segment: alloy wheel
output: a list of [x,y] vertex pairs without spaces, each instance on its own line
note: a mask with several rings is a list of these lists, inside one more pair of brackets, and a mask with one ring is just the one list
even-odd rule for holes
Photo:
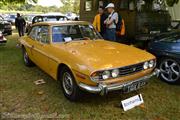
[[63,75],[63,80],[62,78],[63,82],[62,80],[64,91],[67,93],[65,94],[71,95],[73,92],[73,79],[71,75],[67,72],[66,71]]
[[26,51],[24,51],[24,61],[27,65],[28,61],[28,55]]
[[160,68],[161,74],[160,74],[161,76],[165,81],[173,83],[174,82],[178,81],[180,78],[180,66],[175,60],[171,59],[166,59],[163,61],[162,62],[160,65]]

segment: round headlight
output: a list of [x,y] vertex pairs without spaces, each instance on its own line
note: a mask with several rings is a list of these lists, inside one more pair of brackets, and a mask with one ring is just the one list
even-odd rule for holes
[[119,70],[118,69],[114,69],[112,72],[112,77],[114,78],[118,77],[119,74]]
[[154,67],[155,63],[154,60],[152,60],[149,62],[149,66],[150,68]]
[[111,71],[105,71],[102,73],[102,77],[104,80],[110,78],[111,73],[109,72]]
[[149,65],[148,61],[147,63],[146,61],[143,66],[143,67],[145,70],[148,69]]

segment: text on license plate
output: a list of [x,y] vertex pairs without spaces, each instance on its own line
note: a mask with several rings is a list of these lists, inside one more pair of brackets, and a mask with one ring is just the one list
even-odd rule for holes
[[123,91],[126,93],[138,90],[139,89],[147,83],[145,82],[136,82],[134,83],[133,83],[124,87]]

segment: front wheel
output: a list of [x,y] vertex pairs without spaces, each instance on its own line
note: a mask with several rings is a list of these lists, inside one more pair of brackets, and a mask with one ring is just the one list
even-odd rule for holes
[[166,82],[173,84],[180,82],[180,64],[174,59],[169,58],[165,58],[160,61],[160,65],[159,67],[161,72],[160,74],[160,78]]
[[60,71],[62,71],[60,75],[62,76],[60,78],[61,82],[61,86],[63,90],[63,92],[66,98],[70,100],[71,101],[75,101],[79,100],[82,94],[82,92],[79,88],[72,73],[67,67],[62,67],[64,68]]
[[22,48],[23,54],[23,60],[25,65],[29,67],[33,66],[34,65],[32,61],[30,59],[26,50],[24,49],[26,48]]

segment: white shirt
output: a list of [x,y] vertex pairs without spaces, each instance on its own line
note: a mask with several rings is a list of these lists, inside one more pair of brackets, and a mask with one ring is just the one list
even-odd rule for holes
[[111,24],[106,27],[111,29],[112,28],[116,28],[116,23],[118,23],[118,13],[113,11],[108,17],[105,21],[105,23],[108,23],[109,21],[113,21],[115,22],[111,22],[113,23]]

